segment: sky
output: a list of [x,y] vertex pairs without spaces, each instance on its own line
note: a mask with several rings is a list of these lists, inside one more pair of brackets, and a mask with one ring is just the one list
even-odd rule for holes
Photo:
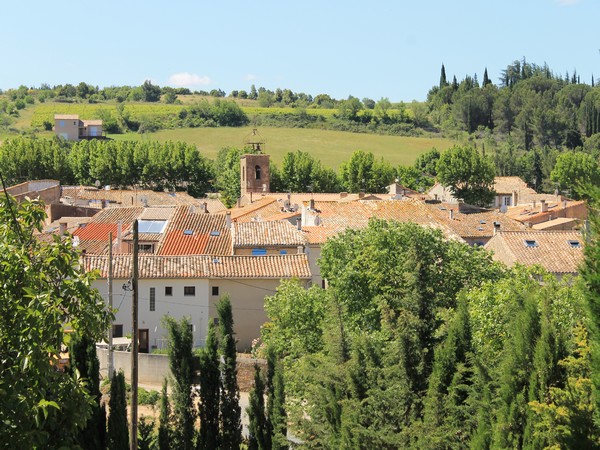
[[278,88],[315,95],[325,93],[337,99],[354,97],[400,101],[425,100],[429,89],[439,83],[440,69],[444,63],[448,79],[477,75],[481,82],[486,66],[491,80],[497,83],[503,69],[514,61],[523,59],[539,65],[546,63],[555,74],[577,71],[583,82],[600,79],[600,0],[306,0],[168,0],[103,0],[99,2],[8,1],[0,5],[0,89],[83,82],[98,86],[141,85],[146,79],[161,86],[187,87],[193,90],[249,90],[252,84],[274,90]]

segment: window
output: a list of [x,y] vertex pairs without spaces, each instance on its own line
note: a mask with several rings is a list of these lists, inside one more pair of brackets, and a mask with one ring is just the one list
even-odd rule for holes
[[525,245],[530,248],[537,247],[538,245],[536,241],[534,240],[525,240]]
[[123,325],[121,324],[113,324],[113,337],[117,338],[119,337],[123,337]]
[[568,243],[571,248],[580,248],[581,246],[581,245],[580,241],[576,240],[569,240]]
[[173,290],[172,286],[166,286],[165,289],[165,296],[172,296],[173,294]]
[[65,126],[65,122],[64,120],[60,120],[59,125],[60,127],[64,127]]
[[503,198],[503,202],[504,206],[511,206],[511,200],[512,200],[511,196],[504,196]]
[[219,294],[219,287],[217,286],[213,286],[212,289],[212,296],[218,296]]
[[254,248],[256,249],[252,249],[252,256],[262,256],[267,255],[267,250],[263,248]]
[[149,310],[151,311],[155,311],[156,297],[156,289],[153,287],[150,288],[149,297]]
[[154,244],[138,244],[138,251],[142,253],[153,253]]
[[261,169],[259,165],[256,165],[255,168],[255,177],[257,180],[261,179]]
[[195,296],[195,286],[185,286],[184,289],[184,296]]

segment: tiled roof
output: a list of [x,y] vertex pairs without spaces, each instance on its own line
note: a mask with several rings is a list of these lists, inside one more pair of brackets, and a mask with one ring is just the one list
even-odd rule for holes
[[232,230],[233,247],[276,246],[295,246],[304,245],[306,242],[304,235],[294,226],[289,221],[250,222],[234,223]]
[[273,197],[261,197],[261,199],[240,208],[233,208],[230,210],[232,219],[238,221],[249,221],[254,219],[257,217],[261,217],[270,216],[281,212],[281,207]]
[[109,208],[101,210],[94,216],[93,222],[98,223],[117,223],[122,220],[124,227],[131,225],[135,219],[137,219],[144,209],[143,207],[124,207],[122,208]]
[[[531,204],[519,204],[518,206],[509,208],[506,215],[520,222],[527,223],[527,222],[538,223],[548,220],[551,216],[552,218],[565,217],[583,219],[587,218],[587,210],[585,201],[570,201],[556,202],[552,201],[547,204],[547,212],[541,212],[541,204],[537,202],[535,207]],[[549,195],[544,198],[548,199]]]
[[[293,255],[255,256],[222,256],[216,257],[205,255],[181,256],[139,255],[139,274],[140,278],[242,278],[277,279],[295,277],[305,279],[311,278],[307,255],[302,253]],[[118,279],[126,279],[131,277],[132,271],[132,257],[128,255],[113,256],[113,278]],[[102,278],[106,278],[108,267],[108,258],[104,256],[94,256],[84,255],[82,259],[82,266],[86,271],[99,270]]]
[[231,232],[227,226],[225,214],[208,214],[197,208],[178,206],[175,211],[165,231],[165,236],[157,251],[160,255],[188,255],[193,254],[232,255]]
[[72,235],[79,237],[80,240],[89,240],[93,241],[104,240],[107,244],[110,232],[114,233],[113,234],[113,238],[116,238],[117,228],[117,223],[96,223],[92,222],[83,227],[81,227],[74,231]]
[[94,119],[90,120],[82,120],[84,126],[93,126],[102,125],[103,123],[103,121],[99,119]]
[[[486,244],[485,248],[494,251],[494,259],[502,261],[510,266],[516,263],[527,265],[540,265],[550,272],[555,273],[578,273],[578,265],[582,262],[584,242],[582,235],[576,231],[538,231],[528,230],[520,232],[501,232],[497,234]],[[528,246],[526,241],[530,241]]]
[[139,217],[140,220],[169,220],[173,214],[174,210],[174,207],[169,206],[167,207],[151,207],[145,208],[142,212]]
[[529,191],[536,192],[529,188],[526,182],[519,177],[515,176],[499,176],[494,178],[494,183],[493,187],[494,191],[498,194],[512,194],[513,191],[521,192],[522,191]]
[[60,114],[55,114],[54,117],[55,120],[77,120],[79,119],[79,115]]

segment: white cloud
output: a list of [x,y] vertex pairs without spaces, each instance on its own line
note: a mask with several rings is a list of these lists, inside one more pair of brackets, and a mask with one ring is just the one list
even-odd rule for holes
[[207,76],[200,76],[196,74],[192,74],[187,72],[182,72],[180,73],[175,73],[169,77],[169,84],[178,87],[205,86],[211,84],[211,79]]
[[248,74],[244,76],[244,80],[247,81],[253,81],[257,79],[257,76],[253,74]]
[[580,2],[580,0],[555,0],[556,3],[563,6],[568,6],[576,4]]

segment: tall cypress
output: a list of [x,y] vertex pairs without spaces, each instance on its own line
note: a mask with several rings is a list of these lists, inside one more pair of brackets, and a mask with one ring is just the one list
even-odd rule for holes
[[491,80],[489,78],[487,70],[487,66],[484,71],[483,78],[483,82],[482,86],[484,87],[488,85],[489,84],[491,84]]
[[263,378],[258,364],[255,364],[254,369],[255,373],[254,378],[254,385],[249,396],[249,405],[247,409],[249,420],[249,449],[267,450],[271,450],[271,435],[267,419],[264,399],[265,389]]
[[242,440],[241,409],[239,403],[239,389],[237,381],[237,360],[236,345],[234,331],[234,324],[231,303],[228,296],[224,296],[217,305],[217,310],[219,319],[220,337],[220,346],[222,358],[221,370],[222,382],[220,404],[221,427],[220,442],[221,448],[228,449],[238,449]]
[[272,448],[276,450],[284,450],[290,447],[287,438],[287,416],[285,406],[285,389],[282,363],[277,357],[273,349],[270,346],[267,352],[267,411],[268,425],[272,438]]
[[189,318],[182,318],[179,322],[169,317],[165,317],[164,321],[169,333],[169,359],[171,372],[173,379],[173,385],[172,390],[174,423],[173,440],[176,446],[182,450],[191,449],[194,443],[194,427],[195,415],[192,392],[193,370],[192,350],[193,346],[193,337]]
[[444,64],[442,64],[440,78],[439,87],[442,88],[448,85],[445,68]]
[[113,374],[110,391],[108,425],[107,448],[110,450],[129,450],[129,434],[127,418],[126,390],[125,385],[124,373],[120,371],[117,373]]
[[161,395],[158,435],[157,442],[159,450],[170,450],[171,434],[171,416],[170,405],[168,395],[168,379],[164,377]]
[[196,447],[199,450],[209,450],[218,448],[219,436],[219,425],[220,421],[219,412],[221,381],[219,362],[218,342],[214,324],[210,321],[205,347],[202,351],[200,357],[200,382],[199,407],[200,429]]
[[78,442],[83,448],[92,450],[99,449],[105,449],[106,445],[106,416],[105,409],[100,406],[101,394],[99,387],[99,361],[97,357],[95,342],[85,336],[75,336],[73,338],[69,354],[70,360],[70,371],[79,371],[79,376],[86,380],[90,394],[94,400],[90,417],[85,426],[80,432],[77,439]]

